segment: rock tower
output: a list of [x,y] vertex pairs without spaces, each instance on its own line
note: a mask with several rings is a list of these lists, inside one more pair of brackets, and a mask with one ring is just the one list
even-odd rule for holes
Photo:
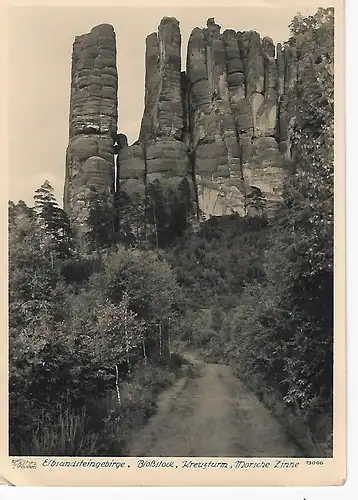
[[69,125],[69,142],[66,153],[66,170],[64,194],[64,208],[75,222],[80,238],[84,238],[88,213],[88,201],[93,191],[113,202],[115,187],[114,147],[117,132],[118,110],[118,78],[116,64],[116,39],[113,27],[107,24],[102,24],[93,28],[90,33],[76,37],[73,46],[71,80],[70,108]]
[[[117,96],[116,41],[113,27],[105,24],[97,26],[89,33],[76,38],[73,46],[69,145],[67,150],[64,206],[80,227],[84,227],[88,211],[87,204],[91,191],[104,193],[112,204],[115,192],[118,201],[125,198],[146,206],[151,185],[156,182],[172,200],[177,190],[186,182],[198,217],[205,218],[235,213],[244,215],[255,209],[251,203],[253,196],[259,194],[266,202],[268,210],[280,200],[280,191],[290,156],[289,126],[293,110],[287,94],[296,81],[296,55],[293,49],[275,45],[271,39],[252,31],[222,30],[213,18],[209,18],[205,29],[195,28],[191,33],[187,48],[186,71],[182,71],[181,56],[181,36],[178,19],[166,17],[161,20],[157,32],[148,35],[145,45],[145,102],[139,137],[134,144],[128,145],[125,134],[117,134]],[[117,170],[114,159],[115,152],[118,156]]]

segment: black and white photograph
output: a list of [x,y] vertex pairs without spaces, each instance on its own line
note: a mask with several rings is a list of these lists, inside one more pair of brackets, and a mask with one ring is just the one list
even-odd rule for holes
[[9,14],[9,83],[8,306],[8,454],[12,457],[188,457],[278,458],[283,465],[288,458],[333,458],[334,296],[334,202],[335,172],[345,165],[334,165],[335,8],[313,1],[308,8],[289,2],[285,8],[214,7],[13,7]]

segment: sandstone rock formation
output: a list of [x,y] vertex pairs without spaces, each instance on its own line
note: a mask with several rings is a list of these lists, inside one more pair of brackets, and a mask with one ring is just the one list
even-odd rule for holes
[[184,126],[181,73],[181,36],[179,28],[179,22],[174,18],[163,18],[158,28],[158,33],[153,33],[146,38],[146,46],[145,107],[138,142],[120,151],[118,158],[120,182],[120,189],[130,195],[132,191],[145,195],[146,190],[153,181],[159,180],[164,189],[175,189],[184,177],[191,177],[191,168],[186,146],[182,141],[183,130]]
[[[199,206],[205,215],[221,215],[236,212],[243,215],[250,210],[249,201],[252,193],[259,189],[269,204],[279,199],[279,191],[284,174],[284,159],[278,143],[284,140],[278,130],[284,127],[284,112],[280,125],[277,120],[279,100],[283,95],[286,83],[285,74],[286,62],[279,58],[275,60],[275,47],[271,39],[267,38],[262,39],[257,32],[237,32],[227,29],[222,35],[219,25],[215,24],[214,19],[209,19],[205,29],[194,29],[189,40],[187,58],[187,72],[189,84],[189,109],[191,129],[191,144],[195,158],[195,173],[197,185]],[[283,68],[278,79],[278,66]],[[281,84],[282,90],[278,95],[278,88]]]
[[108,201],[112,202],[115,188],[114,163],[114,143],[117,131],[117,100],[118,80],[116,64],[116,39],[113,27],[106,24],[102,24],[93,28],[90,33],[76,37],[73,47],[71,81],[70,113],[69,120],[69,142],[66,154],[66,174],[64,194],[64,208],[74,221],[79,233],[80,239],[84,238],[88,213],[88,201],[92,191],[96,191],[100,196],[107,197]]
[[111,204],[115,191],[118,210],[136,210],[143,214],[141,225],[146,236],[152,186],[162,191],[171,204],[187,185],[197,215],[206,218],[213,215],[256,213],[264,199],[269,210],[280,198],[280,191],[290,153],[290,125],[293,115],[292,104],[288,98],[288,92],[295,83],[296,54],[294,50],[274,44],[272,40],[253,31],[244,32],[229,30],[223,31],[213,18],[208,19],[206,29],[195,28],[191,33],[187,49],[186,72],[181,69],[181,37],[179,23],[175,18],[166,17],[161,20],[157,33],[150,34],[146,39],[145,60],[145,105],[138,141],[129,146],[125,134],[117,134],[117,80],[115,35],[112,27],[108,25],[96,26],[90,33],[76,38],[73,49],[69,145],[67,151],[64,205],[79,225],[84,225],[88,214],[87,201],[91,188],[106,194]]

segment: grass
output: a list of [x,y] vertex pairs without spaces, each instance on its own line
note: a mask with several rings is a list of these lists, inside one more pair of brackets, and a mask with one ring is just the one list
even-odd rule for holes
[[142,363],[137,366],[131,379],[121,385],[121,404],[119,404],[115,390],[108,391],[100,397],[89,399],[79,411],[68,406],[58,405],[54,408],[51,416],[43,411],[36,420],[36,425],[32,427],[28,434],[14,455],[37,456],[118,456],[123,455],[128,439],[140,428],[145,425],[148,420],[156,411],[156,403],[158,394],[173,384],[181,372],[181,367],[184,361],[179,355],[174,354],[167,363]]
[[65,409],[61,406],[58,406],[57,417],[49,419],[49,416],[43,413],[38,420],[36,428],[33,431],[28,446],[25,445],[25,455],[45,456],[46,455],[69,456],[81,456],[92,455],[95,451],[98,443],[98,438],[90,429],[90,418],[84,406],[78,414],[70,408]]
[[138,366],[132,379],[121,386],[121,405],[119,406],[116,394],[113,392],[107,396],[107,413],[108,417],[106,421],[104,434],[106,438],[103,443],[100,453],[112,456],[122,455],[125,451],[127,443],[131,436],[146,424],[148,420],[156,411],[156,402],[159,394],[174,383],[180,373],[181,362],[180,357],[172,356],[171,362],[167,365],[142,364]]

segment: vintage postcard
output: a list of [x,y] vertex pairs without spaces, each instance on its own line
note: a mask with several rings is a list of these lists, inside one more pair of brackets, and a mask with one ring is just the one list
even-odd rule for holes
[[176,2],[95,4],[8,5],[6,9],[6,125],[8,190],[4,187],[3,263],[8,262],[2,299],[1,375],[2,380],[0,476],[5,485],[127,486],[201,486],[342,485],[346,477],[345,264],[344,47],[343,1],[309,0],[236,1],[231,2]]

